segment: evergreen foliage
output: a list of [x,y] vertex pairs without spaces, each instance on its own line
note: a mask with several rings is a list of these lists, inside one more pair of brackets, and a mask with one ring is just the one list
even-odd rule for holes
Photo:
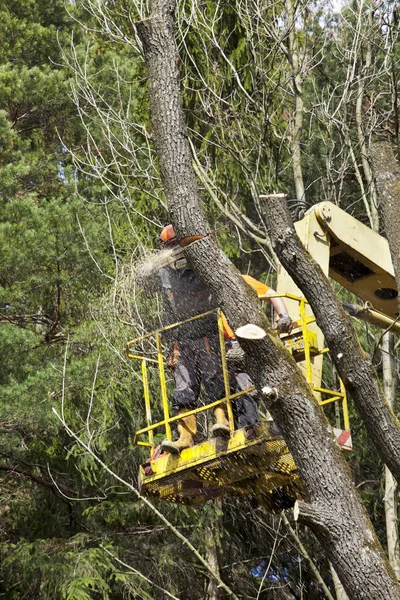
[[[0,597],[14,600],[165,599],[165,590],[181,600],[203,598],[208,576],[173,533],[123,483],[112,477],[54,416],[53,407],[97,456],[129,484],[136,481],[138,466],[148,457],[143,449],[133,446],[133,435],[145,421],[139,366],[124,355],[126,341],[160,326],[158,299],[148,298],[134,286],[134,266],[154,249],[159,227],[168,221],[152,143],[144,65],[134,46],[110,39],[106,30],[99,27],[84,2],[14,0],[0,3],[0,197]],[[278,3],[261,14],[244,11],[241,3],[222,2],[217,16],[214,3],[207,1],[194,8],[185,2],[179,17],[183,99],[192,138],[201,165],[226,210],[253,220],[255,233],[262,234],[256,199],[265,189],[281,189],[293,193],[289,139],[293,107],[289,65],[265,24],[270,22],[285,42],[283,7]],[[348,66],[340,61],[351,41],[354,13],[347,7],[345,27],[340,16],[312,6],[303,10],[296,35],[309,67],[304,82],[305,122],[302,146],[308,203],[331,199],[366,219],[348,145],[354,144],[357,165],[361,161],[353,115],[357,87],[355,81],[342,117],[348,131],[324,113],[325,100],[332,101],[331,112],[339,105]],[[324,596],[307,562],[278,515],[270,515],[251,500],[228,499],[221,504],[212,502],[198,509],[157,504],[157,508],[205,556],[209,546],[209,531],[215,536],[223,579],[240,598],[320,598]],[[348,460],[379,537],[384,540],[382,471],[358,417],[351,412],[355,450]],[[221,244],[240,269],[273,281],[268,252],[254,239],[241,237],[206,188],[203,200]],[[369,94],[379,96],[373,109],[381,130],[396,124],[389,106],[398,81],[381,69],[386,56],[380,47]],[[333,590],[329,566],[317,541],[303,529],[297,532],[328,587]],[[131,34],[124,1],[113,3],[123,32]],[[376,333],[360,327],[359,338],[367,349]],[[391,59],[397,69],[399,48],[396,44]],[[374,40],[379,38],[381,24],[377,18]],[[398,145],[398,124],[392,139]],[[157,397],[156,383],[151,381],[153,395]]]

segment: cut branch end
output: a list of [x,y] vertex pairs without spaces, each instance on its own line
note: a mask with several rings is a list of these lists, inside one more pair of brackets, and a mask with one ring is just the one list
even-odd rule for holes
[[260,327],[254,324],[250,323],[241,327],[235,330],[236,337],[244,339],[262,339],[266,336],[266,332]]

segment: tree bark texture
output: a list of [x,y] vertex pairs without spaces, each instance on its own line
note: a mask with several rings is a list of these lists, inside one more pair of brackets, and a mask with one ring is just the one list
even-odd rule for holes
[[[309,515],[307,521],[323,542],[325,550],[352,599],[400,599],[400,590],[358,497],[350,473],[339,448],[331,433],[324,415],[294,360],[282,344],[259,308],[256,294],[246,284],[210,235],[186,247],[185,253],[193,269],[209,288],[234,330],[251,323],[264,330],[265,336],[258,340],[239,339],[246,355],[246,367],[258,390],[265,388],[272,389],[274,393],[266,393],[268,408],[280,428],[301,473],[309,501],[302,510]],[[185,236],[208,232],[209,228],[204,213],[193,170],[180,98],[179,80],[177,64],[178,54],[173,31],[175,2],[169,0],[153,0],[150,18],[140,23],[138,29],[142,40],[149,73],[149,89],[153,126],[153,135],[170,214],[178,235]]]
[[152,119],[154,145],[156,149],[161,178],[167,200],[173,198],[176,215],[174,225],[178,238],[204,234],[208,232],[206,219],[200,202],[196,177],[192,164],[192,159],[183,112],[180,108],[180,90],[178,64],[179,58],[173,31],[175,4],[175,0],[152,0],[150,18],[137,24],[138,32],[143,45],[144,54],[148,70],[148,89]]
[[378,142],[371,145],[371,158],[374,175],[377,186],[381,209],[385,228],[386,236],[389,242],[391,254],[396,280],[398,291],[400,288],[400,167],[397,162],[394,155],[390,142]]
[[[386,535],[389,561],[393,569],[398,580],[400,581],[400,554],[398,528],[398,517],[397,488],[396,481],[389,469],[385,465],[385,492],[384,499],[385,507]],[[392,409],[394,408],[395,398],[395,381],[396,373],[393,356],[395,351],[394,346],[394,335],[387,331],[382,338],[382,359],[383,381],[385,396]]]
[[[370,72],[372,60],[372,45],[371,40],[367,37],[366,42],[365,58],[362,58],[362,53],[360,53],[360,61],[364,61],[359,65],[358,74],[358,93],[356,98],[355,111],[355,118],[362,164],[365,178],[370,197],[370,208],[369,215],[371,228],[379,233],[379,218],[377,196],[375,184],[370,164],[368,160],[368,153],[366,136],[363,124],[363,104],[365,100],[365,86]],[[374,25],[373,20],[373,12],[372,8],[368,13],[368,26],[371,31]],[[365,202],[367,205],[367,200],[365,197]]]
[[[400,287],[400,168],[395,158],[391,144],[385,141],[373,143],[371,149],[371,161],[379,197],[386,235],[389,242],[398,291]],[[397,505],[397,486],[390,468],[386,467],[385,472],[385,510],[387,539],[389,559],[398,579],[400,579],[400,556],[398,530]],[[393,408],[395,393],[395,385],[393,377],[394,370],[391,354],[394,345],[390,343],[391,333],[386,333],[383,338],[383,374],[385,395],[389,404]]]
[[303,76],[299,45],[297,37],[299,35],[296,27],[297,5],[293,0],[286,0],[285,6],[288,14],[288,21],[287,26],[289,31],[288,38],[288,54],[293,84],[294,106],[294,115],[291,133],[291,144],[293,175],[296,192],[296,198],[300,200],[305,200],[305,192],[303,175],[302,171],[301,148],[304,109],[303,94]]
[[298,237],[292,224],[287,208],[285,199],[273,197],[265,202],[264,207],[266,222],[275,252],[284,267],[309,301],[317,322],[324,335],[334,363],[347,390],[352,396],[359,412],[363,419],[369,434],[379,453],[398,481],[400,481],[400,424],[385,399],[369,355],[362,350],[349,316],[345,313],[328,280],[317,263],[309,254]]
[[[220,517],[217,511],[208,512],[208,518],[205,524],[205,528],[206,560],[213,570],[220,578],[219,550],[221,543],[221,530]],[[209,578],[206,587],[206,591],[205,600],[219,600],[221,596],[217,581],[215,579]],[[220,510],[221,506],[221,499],[215,500],[215,504]]]

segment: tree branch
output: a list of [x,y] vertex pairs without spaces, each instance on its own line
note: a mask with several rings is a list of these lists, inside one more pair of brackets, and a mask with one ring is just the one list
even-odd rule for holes
[[59,484],[52,483],[32,474],[29,472],[16,466],[0,465],[0,471],[9,472],[15,474],[20,475],[34,482],[41,486],[51,490],[58,497],[63,500],[64,500],[63,496],[58,492],[60,491],[71,496],[78,496],[76,491]]

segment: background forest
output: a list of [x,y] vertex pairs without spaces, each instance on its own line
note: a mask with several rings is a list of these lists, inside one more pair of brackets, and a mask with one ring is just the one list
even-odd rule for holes
[[[320,543],[306,528],[294,524],[290,510],[273,516],[249,499],[228,498],[195,509],[154,502],[155,510],[134,493],[139,465],[147,458],[146,451],[133,445],[133,435],[145,421],[140,372],[125,356],[126,341],[157,327],[160,321],[158,298],[148,298],[135,284],[135,266],[157,248],[157,235],[169,219],[153,147],[145,67],[133,21],[145,16],[147,3],[122,0],[105,3],[88,0],[0,0],[0,356],[0,597],[9,600],[167,598],[221,600],[231,594],[217,585],[191,548],[195,548],[239,599],[345,599]],[[204,205],[221,247],[240,270],[274,286],[276,263],[259,211],[258,196],[267,191],[287,192],[294,217],[317,202],[330,200],[382,234],[379,203],[369,159],[370,143],[377,139],[389,140],[400,160],[399,19],[397,3],[355,0],[340,7],[321,2],[241,0],[181,2],[176,9],[182,95],[196,172],[203,189]],[[395,484],[373,450],[360,418],[350,409],[354,451],[347,456],[356,484],[382,544],[388,549],[393,567],[400,578],[400,562],[396,542],[397,516]],[[397,407],[398,349],[393,337],[358,323],[359,340],[373,358],[379,373],[386,372],[386,392]],[[349,297],[337,286],[343,301]]]

